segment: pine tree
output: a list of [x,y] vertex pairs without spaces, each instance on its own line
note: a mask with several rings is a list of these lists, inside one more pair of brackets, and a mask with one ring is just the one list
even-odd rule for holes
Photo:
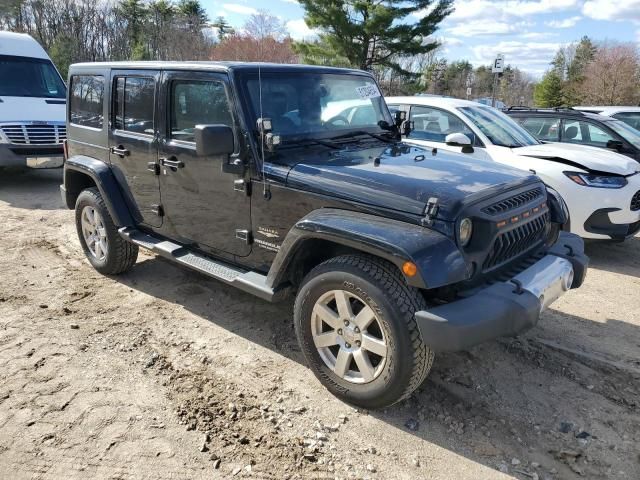
[[211,26],[217,29],[219,41],[223,41],[228,35],[233,35],[234,31],[233,27],[229,24],[223,16],[218,16]]
[[547,71],[542,80],[536,85],[534,92],[534,99],[536,106],[543,107],[558,107],[564,105],[563,85],[563,81],[555,69]]
[[[397,57],[426,53],[437,48],[438,43],[428,38],[437,30],[440,22],[452,12],[452,0],[299,0],[305,11],[305,21],[309,27],[319,30],[319,39],[314,42],[299,42],[294,45],[295,50],[302,55],[307,63],[326,64],[347,64],[353,67],[371,71],[376,67],[387,67],[403,75],[416,76],[416,74],[403,69]],[[418,21],[411,23],[413,15],[420,17]]]

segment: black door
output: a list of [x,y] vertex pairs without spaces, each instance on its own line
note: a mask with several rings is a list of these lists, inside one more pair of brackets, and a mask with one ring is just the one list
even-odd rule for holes
[[158,71],[113,71],[111,81],[111,105],[109,146],[111,165],[132,205],[137,209],[134,213],[138,222],[154,227],[161,227],[162,221],[160,202],[159,177],[157,167],[158,134],[154,119],[156,100],[158,95],[160,75]]
[[[162,80],[162,117],[166,119],[160,127],[161,135],[159,155],[162,204],[165,216],[162,231],[168,236],[204,249],[211,249],[239,256],[246,256],[252,251],[244,232],[250,231],[250,198],[242,191],[234,190],[234,181],[239,178],[235,175],[222,172],[222,163],[228,159],[221,156],[200,157],[196,153],[194,130],[195,125],[218,124],[229,125],[239,132],[234,117],[227,75],[222,73],[164,72]],[[236,141],[236,150],[240,142]]]

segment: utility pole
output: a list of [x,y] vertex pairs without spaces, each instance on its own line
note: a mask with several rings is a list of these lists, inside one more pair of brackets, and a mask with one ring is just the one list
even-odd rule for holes
[[504,54],[498,54],[493,62],[492,71],[494,75],[493,83],[492,88],[492,97],[491,106],[495,108],[495,94],[496,86],[499,75],[503,73],[504,69]]

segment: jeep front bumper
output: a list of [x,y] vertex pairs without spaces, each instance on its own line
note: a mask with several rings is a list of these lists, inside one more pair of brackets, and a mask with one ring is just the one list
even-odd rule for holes
[[427,311],[417,311],[415,316],[424,341],[430,348],[437,352],[462,350],[494,338],[505,336],[513,336],[529,329],[536,325],[542,311],[563,294],[571,288],[577,288],[583,283],[589,261],[584,252],[584,243],[580,237],[566,232],[561,232],[559,239],[543,258],[507,282],[499,282],[480,290],[475,294],[447,304],[435,307]]

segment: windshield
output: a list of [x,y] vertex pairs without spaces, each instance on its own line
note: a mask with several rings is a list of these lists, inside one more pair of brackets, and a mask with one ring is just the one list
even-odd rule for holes
[[273,132],[282,136],[284,140],[298,138],[327,138],[336,137],[352,131],[363,131],[369,133],[380,133],[384,131],[378,123],[382,121],[392,124],[392,119],[375,82],[369,76],[349,74],[321,74],[313,72],[302,73],[262,72],[260,89],[258,73],[246,76],[244,84],[249,94],[253,126],[260,117],[272,119]]
[[636,148],[640,149],[640,131],[637,130],[631,127],[626,123],[620,120],[614,120],[606,123],[612,129]]
[[458,109],[489,139],[493,145],[514,148],[539,144],[540,142],[522,127],[502,112],[490,107],[462,107]]
[[49,98],[65,98],[65,85],[51,62],[45,59],[38,59],[27,57],[0,55],[0,96],[32,97]]

